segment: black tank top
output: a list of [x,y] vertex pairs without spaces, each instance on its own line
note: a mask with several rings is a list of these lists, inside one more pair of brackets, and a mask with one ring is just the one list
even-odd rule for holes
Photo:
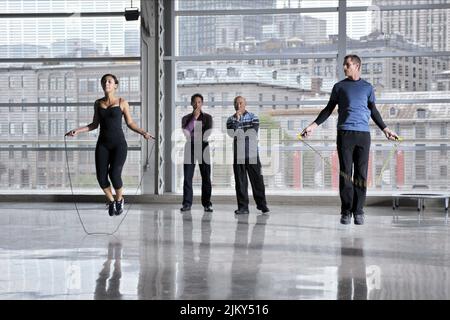
[[99,120],[100,130],[99,140],[111,142],[116,141],[118,142],[125,139],[124,133],[122,129],[122,111],[120,107],[120,99],[119,101],[119,105],[107,108],[103,108],[98,105],[98,116]]

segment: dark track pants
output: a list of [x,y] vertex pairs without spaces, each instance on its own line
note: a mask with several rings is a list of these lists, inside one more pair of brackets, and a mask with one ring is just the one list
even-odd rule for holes
[[235,186],[236,194],[237,198],[238,210],[248,210],[249,201],[248,192],[248,184],[247,173],[252,187],[253,195],[255,201],[258,209],[266,207],[265,187],[263,177],[261,171],[261,164],[259,158],[256,164],[250,164],[246,162],[245,164],[233,164],[233,168],[235,181]]
[[341,213],[350,214],[363,214],[363,207],[366,199],[368,166],[369,158],[369,154],[371,139],[369,132],[339,130],[337,136],[337,148],[340,166],[339,187],[341,202]]
[[193,198],[193,190],[192,183],[196,162],[199,162],[200,173],[202,178],[202,184],[201,201],[203,207],[212,206],[211,199],[212,188],[211,181],[211,170],[209,148],[208,143],[204,142],[201,149],[203,151],[198,155],[194,153],[199,151],[194,148],[194,145],[188,142],[185,146],[184,153],[184,163],[183,167],[184,171],[183,196],[183,201],[182,205],[190,207],[192,206]]

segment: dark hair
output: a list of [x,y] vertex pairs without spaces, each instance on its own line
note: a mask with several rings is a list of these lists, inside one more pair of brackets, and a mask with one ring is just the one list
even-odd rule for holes
[[116,76],[112,74],[106,74],[102,76],[101,80],[101,84],[102,88],[104,87],[106,83],[106,79],[107,77],[111,77],[113,78],[116,85],[120,84],[119,83],[119,82]]
[[351,59],[351,61],[357,64],[361,67],[362,63],[361,64],[361,60],[359,56],[355,54],[349,54],[344,57],[344,64],[347,59]]
[[196,97],[197,99],[197,97],[201,99],[202,103],[204,100],[203,96],[199,93],[195,93],[195,94],[191,96],[191,103],[193,103],[195,99]]

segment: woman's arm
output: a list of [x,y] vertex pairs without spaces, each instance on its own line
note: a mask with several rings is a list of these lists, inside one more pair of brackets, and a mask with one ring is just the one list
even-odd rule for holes
[[82,132],[88,132],[97,129],[99,125],[98,116],[98,105],[99,103],[97,99],[94,104],[94,114],[92,122],[86,126],[80,127],[76,129],[71,130],[64,135],[68,136],[74,136]]
[[133,131],[143,136],[147,140],[151,138],[154,139],[154,136],[153,136],[149,133],[141,128],[139,128],[133,120],[130,113],[128,101],[122,100],[121,106],[128,129],[129,128]]

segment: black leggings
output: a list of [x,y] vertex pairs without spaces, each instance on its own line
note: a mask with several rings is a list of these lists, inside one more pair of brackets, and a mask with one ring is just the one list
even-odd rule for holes
[[108,174],[114,188],[118,189],[122,188],[123,184],[121,176],[122,171],[127,155],[127,145],[126,141],[122,141],[111,143],[98,141],[96,145],[95,156],[97,179],[101,188],[104,189],[109,187],[110,183],[108,179]]

